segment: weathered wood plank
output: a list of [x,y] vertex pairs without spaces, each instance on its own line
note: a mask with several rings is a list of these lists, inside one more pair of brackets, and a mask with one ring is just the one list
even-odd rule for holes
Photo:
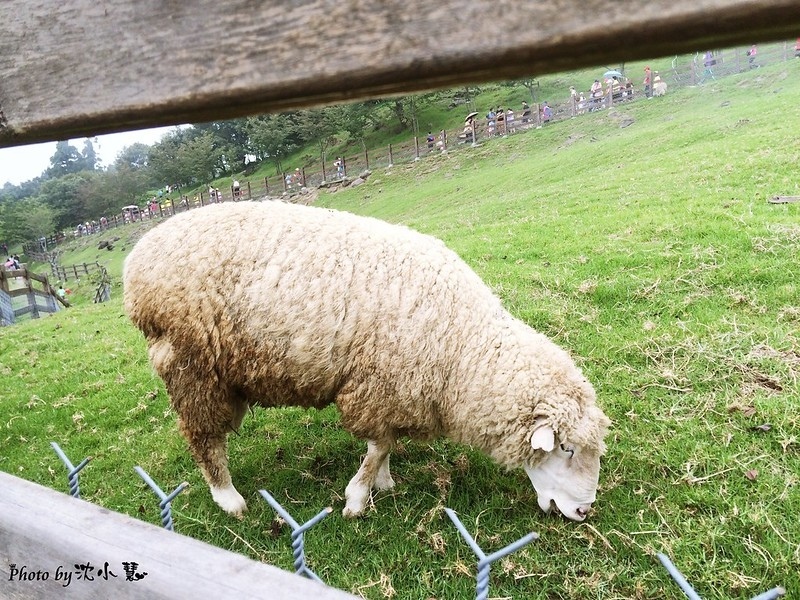
[[104,133],[152,126],[228,118],[247,114],[474,82],[502,79],[735,44],[778,39],[794,39],[800,27],[800,11],[795,0],[552,0],[545,2],[510,0],[385,0],[375,3],[325,0],[225,0],[170,1],[84,0],[56,3],[45,0],[4,0],[0,5],[0,146]]
[[[80,598],[85,599],[145,599],[197,600],[201,598],[268,598],[272,600],[343,600],[355,598],[349,594],[315,583],[276,568],[125,516],[0,472],[0,597],[18,599]],[[136,581],[127,581],[122,562],[137,562],[139,574],[146,572],[148,576]],[[94,567],[94,581],[78,580],[74,566],[88,562]],[[48,572],[47,580],[19,580],[19,570],[24,564],[29,572]],[[73,575],[69,586],[55,579],[57,568]],[[98,572],[106,564],[117,577],[102,578]],[[12,578],[12,565],[18,570]]]

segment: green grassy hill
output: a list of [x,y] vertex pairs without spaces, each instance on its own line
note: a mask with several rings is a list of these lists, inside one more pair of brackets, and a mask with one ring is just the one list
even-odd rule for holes
[[[257,411],[230,440],[232,475],[251,506],[244,521],[229,519],[216,508],[177,431],[162,384],[147,365],[145,343],[123,314],[119,286],[109,304],[90,304],[1,330],[0,469],[66,492],[65,472],[48,444],[55,439],[73,460],[95,456],[80,480],[85,499],[157,523],[157,500],[132,470],[139,463],[167,490],[188,479],[192,486],[174,502],[176,530],[291,570],[288,529],[275,536],[274,512],[256,494],[263,487],[291,507],[296,520],[306,520],[329,504],[336,512],[305,536],[310,565],[325,582],[370,598],[474,598],[475,559],[441,510],[453,507],[488,553],[535,529],[542,538],[493,567],[490,596],[520,599],[683,598],[653,554],[667,552],[704,599],[750,598],[780,584],[793,596],[800,590],[799,453],[800,296],[797,258],[800,254],[800,204],[769,205],[771,195],[798,195],[800,60],[546,126],[541,129],[376,172],[360,187],[322,193],[316,203],[401,223],[443,239],[490,284],[510,311],[567,348],[583,367],[613,423],[594,516],[581,525],[541,514],[524,472],[504,472],[473,450],[446,442],[402,444],[392,461],[397,489],[374,496],[377,512],[355,522],[342,520],[343,492],[365,446],[338,427],[336,411]],[[122,259],[136,233],[132,229],[112,253],[87,247],[61,261],[103,260],[119,283]]]

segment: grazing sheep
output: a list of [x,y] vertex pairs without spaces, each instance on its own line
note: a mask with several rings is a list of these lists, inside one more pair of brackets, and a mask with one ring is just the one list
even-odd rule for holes
[[667,91],[667,82],[663,81],[658,72],[656,72],[653,85],[653,96],[664,96]]
[[237,429],[249,406],[339,406],[343,427],[369,443],[365,459],[345,490],[345,517],[363,514],[372,489],[390,489],[394,484],[389,471],[389,453],[399,436],[426,439],[442,436],[476,447],[507,468],[524,467],[536,489],[540,507],[548,512],[553,504],[569,519],[584,520],[595,497],[608,420],[596,403],[594,391],[565,351],[509,314],[480,278],[440,241],[407,228],[331,210],[272,202],[213,205],[176,216],[145,234],[124,263],[125,310],[147,338],[151,363],[166,384],[181,430],[210,487],[213,498],[225,511],[239,516],[247,507],[229,475],[226,436]]

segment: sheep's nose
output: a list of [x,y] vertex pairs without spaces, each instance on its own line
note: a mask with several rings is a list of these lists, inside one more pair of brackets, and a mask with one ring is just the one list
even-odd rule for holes
[[583,506],[579,507],[576,509],[576,513],[581,520],[585,519],[588,514],[589,514],[590,510],[591,507],[587,505],[588,506]]

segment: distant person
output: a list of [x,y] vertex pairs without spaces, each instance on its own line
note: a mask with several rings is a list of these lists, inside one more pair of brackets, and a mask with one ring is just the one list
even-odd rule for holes
[[493,108],[490,109],[486,116],[487,124],[487,135],[492,136],[495,131],[497,114]]
[[238,198],[240,195],[240,189],[241,191],[240,183],[238,180],[234,180],[232,186],[233,194],[234,198]]
[[795,58],[800,58],[800,37],[798,37],[795,46]]
[[756,57],[758,52],[757,45],[754,43],[746,53],[748,59],[749,67],[750,69],[757,68],[759,65],[755,63]]
[[435,138],[432,133],[431,131],[428,131],[426,138],[427,146],[429,152],[433,150],[435,146]]
[[715,59],[712,51],[709,50],[705,52],[703,60],[704,70],[700,82],[701,84],[705,82],[705,80],[709,78],[715,81],[715,78],[712,67],[716,64],[716,59]]
[[531,108],[527,102],[523,101],[522,104],[522,113],[521,122],[526,125],[530,120],[531,114]]
[[513,133],[516,126],[515,119],[515,114],[512,108],[508,107],[505,112],[506,116],[506,122],[507,132]]
[[647,65],[644,70],[645,76],[643,82],[644,87],[645,95],[648,99],[652,98],[651,75],[651,68]]
[[542,115],[542,124],[546,123],[550,121],[552,117],[552,110],[547,101],[543,102],[541,111]]
[[[471,113],[465,120],[464,127],[461,135],[458,135],[460,139],[464,140],[464,143],[470,143],[474,142],[474,136],[476,124],[475,121],[475,114]],[[490,114],[494,113],[493,109]]]
[[584,114],[586,110],[586,100],[584,92],[580,92],[578,98],[577,104],[577,108],[578,114]]
[[66,292],[61,284],[59,287],[57,291],[57,294],[60,299],[64,300],[66,296]]
[[590,97],[591,101],[590,112],[601,108],[603,93],[602,85],[599,79],[595,79],[593,83],[590,88]]

